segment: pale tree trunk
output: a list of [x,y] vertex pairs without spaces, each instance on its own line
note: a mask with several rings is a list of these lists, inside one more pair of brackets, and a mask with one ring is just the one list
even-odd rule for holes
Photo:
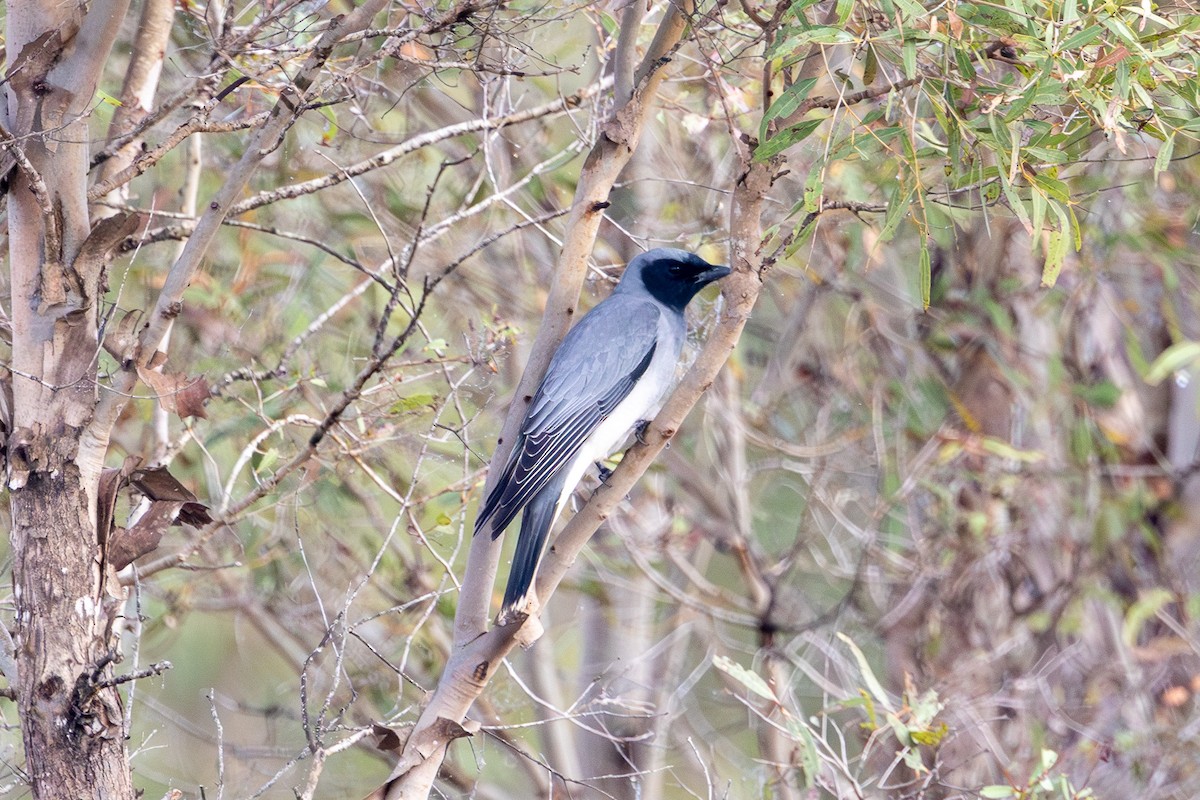
[[7,21],[8,83],[4,124],[7,149],[17,166],[11,171],[8,200],[13,342],[13,431],[9,443],[14,596],[16,605],[16,687],[29,778],[36,798],[134,798],[124,741],[120,697],[112,683],[115,622],[124,596],[104,563],[96,525],[96,498],[105,445],[85,436],[97,401],[98,307],[107,256],[125,222],[119,217],[91,232],[86,197],[89,133],[86,119],[102,66],[127,8],[126,0],[96,3],[92,9],[60,3],[20,0],[9,4]]

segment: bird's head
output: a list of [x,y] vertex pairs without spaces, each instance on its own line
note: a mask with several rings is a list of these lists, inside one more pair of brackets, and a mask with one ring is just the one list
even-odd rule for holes
[[710,264],[695,254],[683,250],[667,248],[657,248],[637,256],[628,264],[616,291],[629,291],[635,288],[644,290],[668,307],[682,311],[694,296],[707,284],[724,277],[732,272],[729,267]]

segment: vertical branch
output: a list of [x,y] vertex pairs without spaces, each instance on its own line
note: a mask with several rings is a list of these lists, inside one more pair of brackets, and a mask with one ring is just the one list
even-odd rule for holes
[[[627,102],[614,110],[584,164],[566,226],[566,234],[541,325],[526,368],[503,427],[492,463],[504,463],[528,406],[552,356],[573,319],[589,257],[614,183],[637,147],[664,72],[665,58],[678,46],[694,5],[689,2],[670,6],[649,49],[635,73],[636,84]],[[519,625],[487,630],[490,601],[501,550],[500,541],[485,535],[473,536],[455,618],[454,649],[435,693],[408,738],[389,784],[380,791],[389,800],[426,798],[452,739],[465,734],[461,722],[493,674],[493,666],[516,645]],[[621,35],[634,36],[637,26],[626,26]],[[497,475],[491,471],[485,492],[490,489]],[[548,598],[551,593],[539,590],[539,597]]]
[[750,149],[739,143],[741,171],[732,195],[730,215],[730,260],[735,272],[722,281],[725,305],[713,331],[698,357],[651,425],[645,436],[646,442],[627,451],[618,467],[587,503],[566,525],[540,567],[536,589],[539,598],[550,596],[587,540],[633,487],[636,481],[676,432],[686,415],[712,383],[732,352],[759,296],[763,283],[761,276],[762,210],[775,168],[774,163],[753,161]]
[[635,89],[634,72],[636,61],[636,52],[637,36],[645,14],[645,4],[638,2],[628,3],[622,14],[621,25],[614,60],[614,100],[617,107],[623,107],[631,101]]
[[[174,16],[174,0],[147,0],[142,10],[130,61],[119,98],[120,104],[113,113],[108,136],[110,142],[125,136],[135,129],[150,113],[158,86]],[[124,144],[102,163],[96,174],[95,183],[101,184],[130,165],[141,150],[142,139],[134,138]],[[128,183],[113,192],[123,198],[128,194]],[[97,209],[96,215],[112,215],[112,210]]]
[[[682,8],[671,5],[636,73],[637,81],[628,103],[615,109],[589,154],[582,169],[572,207],[566,223],[566,233],[541,323],[526,368],[504,422],[492,463],[504,464],[529,405],[553,354],[573,320],[588,262],[613,184],[636,150],[656,92],[666,73],[661,68],[668,53],[678,46],[693,4],[685,3]],[[455,644],[461,647],[486,630],[492,590],[500,554],[500,542],[486,535],[473,538],[455,621]],[[498,474],[490,471],[484,493],[490,489]],[[622,32],[631,36],[637,29]]]

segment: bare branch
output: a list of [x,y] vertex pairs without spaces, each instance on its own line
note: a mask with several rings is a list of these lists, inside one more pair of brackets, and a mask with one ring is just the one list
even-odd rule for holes
[[620,33],[614,58],[614,99],[617,106],[624,106],[630,101],[636,87],[634,73],[638,32],[645,16],[645,4],[638,2],[628,3],[622,13]]
[[[261,163],[292,124],[294,109],[303,105],[316,73],[332,54],[333,49],[345,34],[364,28],[384,5],[384,0],[367,0],[348,16],[332,22],[320,39],[320,46],[310,55],[293,86],[283,90],[269,120],[252,138],[239,162],[228,175],[225,183],[209,205],[180,256],[170,270],[154,311],[139,339],[138,363],[146,363],[156,350],[171,322],[180,311],[183,293],[191,281],[229,210]],[[136,369],[131,367],[119,373],[112,391],[104,395],[91,425],[92,436],[99,441],[107,441],[111,429],[137,381]]]
[[[110,141],[129,132],[149,115],[157,89],[174,16],[174,3],[170,0],[149,0],[144,4],[120,97],[120,104],[114,113],[109,128]],[[114,152],[114,157],[107,160],[101,172],[101,182],[109,175],[122,169],[134,160],[137,150],[136,139],[131,138]]]
[[26,177],[31,192],[42,213],[42,220],[45,227],[44,240],[46,253],[51,255],[55,260],[62,259],[62,238],[57,216],[51,203],[49,189],[41,175],[25,154],[19,140],[0,124],[0,146],[11,155],[17,166]]
[[[199,550],[217,531],[228,525],[245,511],[277,488],[284,480],[306,464],[317,452],[319,445],[332,428],[340,422],[347,411],[362,395],[369,381],[377,375],[397,352],[405,345],[416,330],[429,293],[426,286],[406,328],[392,340],[388,348],[367,363],[324,417],[318,421],[305,446],[288,461],[268,476],[262,478],[252,491],[238,500],[223,507],[212,523],[205,525],[190,546],[179,552],[162,557],[138,569],[138,578],[143,579],[162,570],[180,566]],[[125,580],[132,581],[134,577],[130,576]]]
[[513,113],[502,117],[473,119],[415,136],[370,158],[344,168],[330,175],[270,191],[265,191],[237,203],[230,208],[230,215],[236,216],[265,205],[310,194],[339,184],[347,180],[389,165],[404,156],[426,147],[460,136],[472,133],[497,130],[517,124],[567,112],[577,107],[584,101],[606,89],[611,83],[610,79],[603,80],[585,87],[575,93],[536,107]]

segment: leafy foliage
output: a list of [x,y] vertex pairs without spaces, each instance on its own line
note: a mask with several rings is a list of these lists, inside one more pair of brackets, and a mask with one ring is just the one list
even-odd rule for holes
[[[1200,78],[1197,73],[1200,19],[1179,7],[1157,13],[1145,5],[1098,2],[955,2],[930,11],[910,0],[864,3],[838,2],[835,19],[826,24],[809,22],[809,3],[796,3],[766,55],[787,85],[763,116],[757,158],[771,158],[824,129],[825,135],[810,166],[810,184],[825,187],[828,199],[852,176],[868,180],[872,192],[854,191],[849,200],[887,202],[878,242],[888,243],[905,221],[921,238],[945,242],[952,222],[1003,203],[1019,220],[1044,258],[1042,285],[1054,286],[1070,251],[1083,247],[1083,230],[1079,222],[1080,180],[1100,136],[1111,142],[1122,156],[1153,160],[1155,178],[1169,166],[1178,144],[1200,142]],[[921,246],[919,266],[922,303],[930,304],[930,248]],[[823,81],[804,67],[815,57],[832,67]],[[809,192],[792,212],[817,210]]]

